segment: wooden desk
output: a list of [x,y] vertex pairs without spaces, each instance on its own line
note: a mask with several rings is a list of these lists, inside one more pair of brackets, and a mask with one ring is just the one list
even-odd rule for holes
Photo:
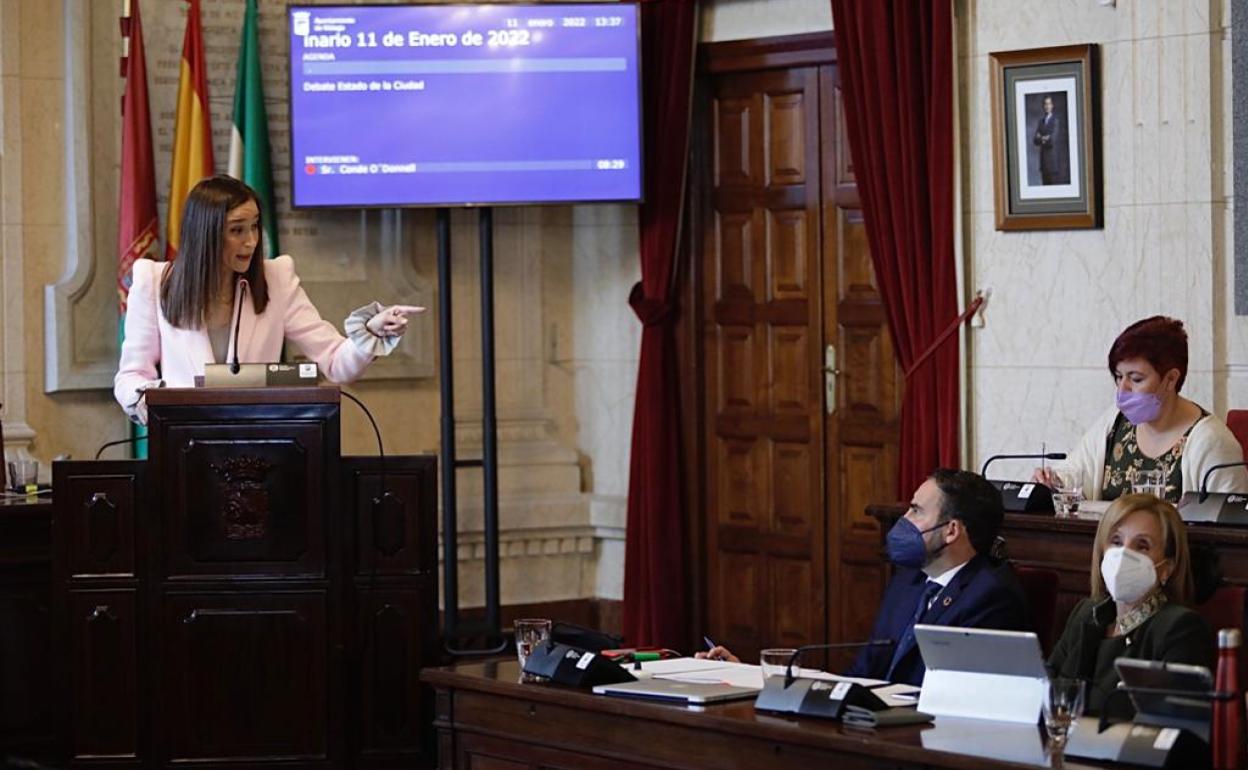
[[[769,768],[832,767],[842,770],[873,768],[953,768],[971,770],[1044,766],[930,749],[937,735],[951,736],[946,726],[909,726],[863,731],[820,720],[803,720],[756,713],[750,700],[695,708],[595,695],[587,691],[546,684],[517,684],[519,669],[514,659],[424,670],[422,678],[435,688],[440,770],[519,770],[523,768],[606,770],[633,768],[765,770]],[[969,724],[971,739],[956,735],[954,741],[970,750],[983,747],[984,741],[975,739],[982,723]],[[1067,760],[1065,768],[1089,767]],[[1038,752],[1041,740],[1038,729],[1034,734]]]
[[0,755],[9,752],[26,756],[44,756],[51,750],[54,734],[51,712],[49,655],[50,633],[50,534],[52,507],[50,497],[0,499]]

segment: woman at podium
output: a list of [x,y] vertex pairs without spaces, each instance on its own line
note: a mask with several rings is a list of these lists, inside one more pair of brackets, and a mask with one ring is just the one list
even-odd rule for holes
[[[1064,463],[1034,471],[1033,480],[1053,486],[1063,468],[1080,470],[1085,500],[1113,500],[1133,490],[1133,483],[1146,471],[1161,471],[1165,499],[1177,503],[1185,491],[1198,491],[1206,471],[1214,465],[1243,461],[1242,448],[1225,424],[1198,404],[1180,395],[1188,369],[1188,339],[1182,321],[1162,316],[1153,316],[1130,325],[1117,337],[1108,354],[1108,368],[1116,386],[1115,405],[1104,412],[1086,432]],[[1248,475],[1243,467],[1218,469],[1210,475],[1207,490],[1217,492],[1248,492]]]
[[289,340],[334,383],[346,383],[358,378],[377,356],[391,353],[406,328],[408,315],[424,311],[416,306],[371,304],[353,311],[345,321],[346,337],[320,315],[305,293],[289,256],[264,260],[259,202],[255,191],[239,180],[224,175],[202,179],[189,194],[183,211],[178,257],[173,263],[140,259],[134,265],[119,366],[114,383],[115,398],[133,420],[146,425],[145,391],[154,387],[191,387],[208,363],[278,362],[284,341]]

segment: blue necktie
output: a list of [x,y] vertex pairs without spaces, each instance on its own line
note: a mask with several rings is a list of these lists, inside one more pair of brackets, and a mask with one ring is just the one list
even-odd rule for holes
[[914,643],[915,636],[914,627],[926,612],[930,604],[940,592],[943,586],[939,583],[929,579],[926,584],[910,621],[897,644],[887,672],[884,678],[892,682],[894,672],[901,659]]

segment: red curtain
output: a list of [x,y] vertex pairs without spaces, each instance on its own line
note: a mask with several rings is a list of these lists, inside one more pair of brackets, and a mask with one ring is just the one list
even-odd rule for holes
[[[831,0],[847,130],[875,270],[899,361],[908,371],[958,316],[954,245],[952,0]],[[959,359],[957,335],[950,335],[907,377],[902,410],[898,486],[899,499],[906,499],[934,467],[959,465]]]
[[676,307],[674,284],[686,168],[696,11],[693,0],[642,0],[641,13],[644,167],[645,202],[640,209],[640,254],[642,281],[633,287],[628,301],[643,324],[631,449],[626,540],[623,620],[625,636],[630,642],[680,648],[687,644],[684,551],[684,518],[679,440],[678,378],[674,330]]

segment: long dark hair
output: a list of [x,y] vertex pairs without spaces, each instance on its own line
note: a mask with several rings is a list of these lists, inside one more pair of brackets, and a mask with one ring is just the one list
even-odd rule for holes
[[[225,175],[204,178],[189,193],[183,209],[177,258],[171,269],[165,271],[161,284],[161,309],[168,322],[176,328],[197,329],[205,326],[209,308],[216,292],[222,268],[223,239],[227,216],[230,211],[250,201],[261,207],[255,191],[243,182]],[[260,314],[265,310],[268,300],[264,269],[263,238],[260,238],[246,275],[255,313]]]

